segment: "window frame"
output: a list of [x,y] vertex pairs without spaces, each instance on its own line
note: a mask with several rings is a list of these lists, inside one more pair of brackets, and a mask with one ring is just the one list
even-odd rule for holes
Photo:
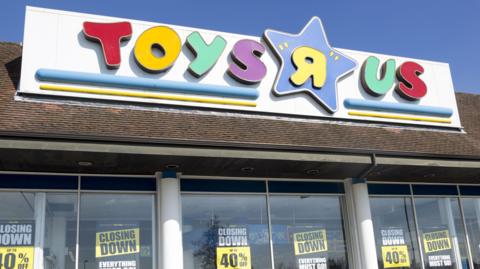
[[[405,196],[411,197],[412,204],[413,208],[415,225],[417,236],[418,244],[421,245],[421,237],[419,232],[418,219],[415,204],[415,198],[455,198],[459,206],[459,210],[462,223],[462,227],[464,230],[467,255],[468,263],[468,268],[473,268],[473,259],[470,242],[469,236],[466,225],[462,201],[462,197],[470,198],[476,197],[480,198],[480,192],[478,196],[468,195],[462,195],[462,187],[477,187],[480,191],[480,185],[476,184],[465,184],[443,183],[409,182],[401,182],[379,181],[375,181],[373,182],[369,182],[368,185],[383,184],[387,185],[390,184],[404,185],[408,185],[410,189],[410,194]],[[448,194],[414,194],[414,187],[419,185],[423,187],[432,186],[439,186],[441,190],[442,186],[449,187],[456,187],[456,195]],[[420,256],[422,265],[422,269],[425,269],[424,257],[423,248],[419,245]],[[370,195],[369,196],[387,197],[404,196],[406,195],[382,194],[376,194]]]
[[[191,176],[185,176],[179,180],[208,180],[213,181],[218,180],[223,182],[232,181],[253,181],[264,182],[265,186],[265,192],[231,191],[209,191],[201,190],[197,191],[187,190],[189,191],[180,190],[180,195],[224,195],[228,196],[233,194],[238,195],[257,195],[265,196],[266,200],[269,236],[270,248],[271,268],[275,268],[274,250],[272,236],[272,231],[270,197],[275,196],[300,196],[304,195],[313,196],[322,196],[339,197],[340,207],[346,247],[346,253],[348,265],[349,268],[355,268],[353,257],[351,253],[353,237],[350,228],[349,215],[347,211],[346,198],[346,188],[344,180],[299,179],[279,178],[272,179],[266,178],[248,178],[226,177]],[[331,192],[327,193],[313,192],[314,193],[304,192],[269,192],[269,182],[282,182],[295,183],[299,182],[327,184],[335,183],[342,186],[343,193],[335,193]]]
[[[0,171],[0,176],[4,176],[6,177],[12,175],[15,177],[23,175],[30,177],[38,176],[44,178],[51,176],[59,177],[63,176],[68,177],[76,177],[77,185],[76,189],[34,188],[22,188],[22,186],[9,188],[0,188],[0,192],[19,192],[32,193],[36,194],[41,193],[76,194],[76,203],[77,207],[76,220],[75,256],[75,265],[76,267],[80,266],[79,255],[80,216],[82,208],[80,206],[82,194],[147,194],[152,195],[152,207],[153,212],[152,219],[152,263],[155,268],[158,264],[157,249],[159,243],[157,239],[158,227],[158,216],[156,208],[157,204],[157,190],[137,190],[131,191],[127,190],[89,189],[82,189],[81,186],[83,177],[98,177],[116,179],[128,178],[130,179],[134,178],[151,179],[156,183],[155,175],[126,175],[104,174],[88,174],[72,173],[22,172],[18,172]],[[35,254],[36,259],[34,259],[34,268],[44,268],[44,256]],[[45,232],[43,232],[41,237],[45,237]],[[42,246],[42,253],[45,246]],[[42,227],[46,223],[41,223]],[[38,253],[36,249],[34,253]],[[36,258],[41,256],[41,259]],[[41,227],[40,229],[44,231]]]

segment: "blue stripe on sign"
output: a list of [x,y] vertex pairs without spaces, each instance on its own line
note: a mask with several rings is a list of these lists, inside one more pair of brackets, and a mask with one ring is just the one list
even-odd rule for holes
[[37,80],[44,81],[67,83],[73,83],[104,86],[126,88],[149,90],[156,90],[168,92],[190,94],[204,95],[226,97],[249,99],[253,100],[258,98],[259,94],[257,89],[245,87],[224,86],[184,82],[171,81],[158,79],[143,78],[91,73],[68,71],[48,69],[38,69],[36,73]]
[[347,98],[344,102],[345,107],[351,109],[368,110],[383,111],[403,113],[416,114],[428,115],[442,117],[449,117],[453,115],[453,110],[449,108],[442,107],[426,106],[411,104],[395,103],[369,100],[355,99]]

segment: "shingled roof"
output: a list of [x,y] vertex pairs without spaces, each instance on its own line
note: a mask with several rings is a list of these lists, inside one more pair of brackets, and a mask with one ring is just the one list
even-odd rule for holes
[[171,107],[158,108],[133,106],[125,104],[88,103],[87,107],[79,101],[72,102],[15,98],[20,75],[22,48],[19,44],[2,42],[0,46],[0,134],[6,137],[41,137],[46,139],[59,138],[72,140],[125,141],[139,143],[181,144],[254,148],[284,149],[306,151],[373,153],[414,156],[446,156],[450,158],[480,159],[480,95],[460,93],[456,94],[461,119],[465,133],[425,129],[354,123],[341,123],[316,119],[303,119],[265,115],[243,114],[239,112],[203,111]]

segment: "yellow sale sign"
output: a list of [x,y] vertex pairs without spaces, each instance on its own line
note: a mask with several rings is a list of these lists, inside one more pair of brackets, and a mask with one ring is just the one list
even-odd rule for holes
[[13,246],[11,247],[0,247],[0,268],[5,269],[33,269],[34,253],[34,246]]
[[410,260],[408,252],[408,249],[406,245],[399,245],[395,246],[381,246],[383,263],[384,264],[384,268],[393,268],[406,267],[410,267]]
[[250,247],[217,247],[216,251],[217,253],[216,257],[217,263],[217,269],[251,269],[251,254]]
[[328,246],[326,232],[325,228],[320,230],[311,231],[295,233],[293,234],[295,255],[302,255],[321,252],[328,251]]
[[140,253],[140,228],[134,228],[132,229],[128,229],[96,232],[96,240],[95,257],[99,258],[106,257],[122,255]]
[[452,246],[450,240],[449,231],[447,230],[440,230],[442,231],[437,231],[426,233],[423,234],[423,238],[424,248],[425,253],[437,252],[439,251],[448,250],[452,248]]

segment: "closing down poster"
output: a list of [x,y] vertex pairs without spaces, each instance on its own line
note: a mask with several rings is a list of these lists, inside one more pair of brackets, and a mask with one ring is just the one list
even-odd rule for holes
[[0,221],[0,268],[5,269],[33,269],[34,255],[35,225],[34,221],[26,221],[22,220],[20,221]]
[[107,223],[97,225],[95,255],[98,269],[140,269],[139,254],[140,256],[140,229],[138,224],[116,224]]

